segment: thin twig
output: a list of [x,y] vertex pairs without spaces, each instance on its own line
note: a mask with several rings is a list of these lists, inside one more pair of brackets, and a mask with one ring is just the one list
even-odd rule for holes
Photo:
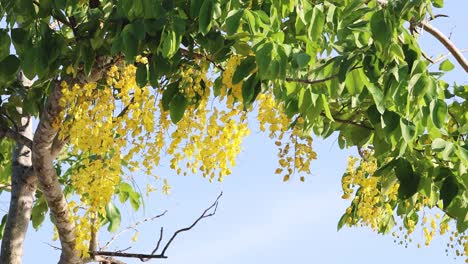
[[442,43],[450,52],[455,58],[457,61],[463,68],[467,73],[468,71],[468,62],[464,57],[462,53],[454,44],[454,43],[441,32],[439,30],[428,23],[424,22],[421,22],[418,26],[420,27],[432,35]]
[[[307,79],[292,78],[288,77],[284,79],[288,82],[296,82],[305,84],[309,84],[311,85],[320,83],[335,79],[336,78],[340,75],[339,74],[335,74],[328,77],[326,77],[322,79],[311,80]],[[350,72],[354,70],[362,68],[362,66],[354,66],[348,71]]]
[[125,106],[120,113],[116,116],[114,121],[112,122],[116,122],[117,120],[118,119],[122,117],[128,112],[129,108],[134,102],[135,101],[134,97],[132,97],[128,105]]
[[[453,54],[452,53],[448,53],[446,54],[441,56],[435,59],[433,59],[433,63],[436,64],[440,62],[449,56]],[[461,49],[460,52],[463,53],[467,53],[468,51],[468,49]]]
[[118,233],[109,240],[104,246],[100,248],[100,250],[104,250],[108,248],[116,239],[126,232],[130,230],[134,229],[139,225],[146,222],[155,220],[156,219],[163,216],[167,213],[167,210],[162,213],[158,215],[148,218],[146,218],[137,222],[132,225],[129,226],[123,230]]
[[6,113],[2,113],[2,115],[6,117],[13,125],[15,129],[14,131],[19,132],[19,130],[20,132],[19,127],[15,121],[16,120],[14,120]]
[[[199,221],[205,218],[210,217],[216,214],[216,212],[219,200],[221,197],[223,193],[221,192],[218,196],[213,204],[205,210],[201,216],[193,222],[191,226],[177,230],[169,240],[163,249],[161,253],[162,256],[164,256],[166,251],[169,247],[172,242],[179,233],[191,230]],[[213,212],[208,214],[207,213],[214,208]]]
[[312,80],[304,79],[288,78],[284,79],[289,82],[296,82],[305,84],[309,84],[311,85],[320,83],[328,81],[333,79],[337,77],[337,75],[333,75],[322,79]]
[[59,247],[58,247],[46,242],[44,242],[45,244],[51,247],[56,250],[63,250]]
[[[168,241],[160,254],[155,254],[159,248],[163,235],[163,228],[161,228],[160,233],[159,239],[157,243],[156,247],[151,254],[127,253],[122,252],[100,251],[95,251],[89,253],[94,257],[99,256],[117,257],[134,258],[139,258],[143,263],[151,259],[162,259],[169,258],[165,254],[167,250],[178,234],[182,232],[188,231],[192,229],[198,222],[205,218],[210,217],[216,214],[217,209],[219,201],[223,193],[221,192],[216,199],[212,205],[206,209],[204,211],[200,217],[199,217],[188,227],[177,230]],[[110,242],[108,242],[103,248],[107,247]],[[165,211],[164,213],[157,217],[164,215]],[[116,239],[111,239],[112,241]]]

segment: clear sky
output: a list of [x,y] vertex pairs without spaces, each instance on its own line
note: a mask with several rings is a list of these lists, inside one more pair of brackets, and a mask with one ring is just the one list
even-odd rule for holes
[[[273,174],[277,164],[276,148],[266,135],[254,129],[244,143],[242,152],[238,158],[238,165],[233,171],[233,175],[226,177],[223,183],[211,183],[199,176],[177,176],[169,170],[164,171],[173,188],[169,197],[159,193],[149,197],[144,213],[135,213],[127,206],[120,209],[124,218],[122,226],[167,210],[167,215],[158,220],[141,225],[139,240],[135,243],[130,242],[131,232],[121,237],[111,246],[110,251],[132,247],[127,252],[149,253],[156,244],[160,227],[165,226],[166,240],[173,231],[189,225],[216,197],[220,191],[224,192],[216,215],[201,222],[194,229],[179,236],[167,252],[168,260],[155,260],[151,263],[182,264],[189,263],[228,264],[286,263],[365,263],[464,263],[464,259],[445,256],[446,241],[437,236],[429,248],[417,248],[416,243],[410,244],[408,248],[395,244],[392,236],[382,236],[364,228],[345,228],[337,233],[336,224],[350,201],[341,201],[341,176],[345,169],[347,156],[356,155],[354,150],[340,150],[334,137],[327,140],[315,139],[314,149],[318,154],[318,159],[313,162],[312,173],[303,184],[296,177],[284,184],[281,177]],[[468,0],[446,0],[445,8],[434,12],[448,14],[450,18],[441,18],[431,23],[447,34],[462,49],[468,49],[467,18]],[[60,252],[45,244],[51,242],[52,228],[47,222],[40,231],[29,230],[25,246],[24,263],[56,263]],[[428,34],[424,32],[420,43],[430,56],[447,53],[445,49]],[[468,75],[453,61],[457,68],[444,79],[462,84],[468,84]],[[0,209],[7,211],[8,199],[3,194],[0,198]],[[138,181],[143,191],[147,180],[143,174]],[[139,259],[129,259],[127,263],[140,263]],[[103,233],[101,242],[108,241]],[[423,233],[415,235],[423,240]]]

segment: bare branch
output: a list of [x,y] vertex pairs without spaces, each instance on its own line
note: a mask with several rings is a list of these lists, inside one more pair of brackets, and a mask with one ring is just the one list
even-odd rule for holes
[[[217,209],[219,201],[223,193],[221,192],[211,206],[204,210],[200,217],[199,217],[188,227],[177,230],[172,236],[166,244],[160,254],[155,254],[159,248],[163,235],[163,228],[161,228],[159,238],[156,246],[154,250],[150,254],[128,253],[122,252],[100,251],[94,251],[89,253],[96,259],[101,256],[112,257],[116,257],[135,258],[139,259],[143,262],[153,259],[163,259],[168,258],[165,254],[167,250],[179,233],[183,232],[188,231],[198,224],[198,222],[205,218],[210,217],[216,214]],[[152,220],[150,219],[145,219],[135,224],[131,227],[128,227],[126,230],[132,229],[135,226],[144,222]],[[103,248],[106,248],[116,238],[112,238]],[[155,218],[160,217],[166,213],[166,211],[158,216],[152,217]],[[112,261],[108,263],[113,263]],[[117,264],[121,264],[116,262],[115,262]],[[117,236],[121,234],[119,233]]]
[[128,105],[125,106],[122,110],[115,118],[116,119],[112,121],[115,122],[120,118],[124,116],[128,111],[130,106],[134,103],[135,99],[136,98],[132,97]]
[[160,260],[161,258],[164,259],[168,257],[160,254],[155,255],[149,254],[129,253],[120,252],[106,251],[95,251],[93,252],[92,252],[94,256],[101,256],[120,257],[130,258],[147,259],[155,259],[159,258]]
[[[172,242],[179,233],[191,230],[199,221],[205,218],[215,215],[217,208],[219,200],[221,197],[223,193],[221,192],[213,204],[205,210],[201,216],[193,222],[191,226],[177,230],[169,240],[163,249],[161,253],[162,256],[164,256],[166,251],[169,247]],[[214,208],[213,212],[208,214],[209,211]]]

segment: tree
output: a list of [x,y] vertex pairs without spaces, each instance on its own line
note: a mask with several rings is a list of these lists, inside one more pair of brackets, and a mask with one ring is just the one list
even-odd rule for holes
[[[439,208],[443,216],[439,229],[446,230],[450,220],[454,221],[460,234],[468,228],[466,188],[468,157],[466,118],[468,86],[445,83],[441,76],[455,66],[448,60],[441,62],[439,71],[433,72],[427,67],[433,62],[420,48],[417,41],[418,31],[424,30],[433,35],[451,52],[461,66],[468,72],[468,63],[452,42],[427,21],[437,18],[432,9],[443,6],[443,0],[393,1],[372,0],[322,1],[229,1],[207,0],[175,1],[141,0],[123,1],[1,0],[0,13],[5,22],[0,32],[0,84],[1,92],[0,121],[2,190],[11,191],[10,213],[3,218],[2,263],[20,263],[24,238],[30,218],[35,228],[40,226],[49,210],[61,244],[61,263],[80,263],[94,261],[100,256],[95,247],[96,233],[106,224],[110,232],[119,228],[120,214],[112,199],[115,195],[122,203],[129,202],[136,211],[140,208],[141,196],[131,185],[131,178],[123,177],[139,167],[156,177],[155,170],[164,156],[170,156],[170,167],[179,174],[200,173],[211,180],[221,180],[231,172],[243,138],[248,134],[248,115],[256,115],[262,131],[267,131],[278,147],[278,173],[286,181],[297,175],[301,181],[310,172],[309,165],[316,155],[312,148],[312,136],[327,137],[337,132],[341,148],[357,147],[361,155],[359,159],[350,159],[349,166],[343,177],[344,198],[354,198],[338,225],[365,225],[381,233],[388,233],[398,224],[410,233],[419,221],[419,212],[424,208]],[[431,219],[431,228],[424,228],[428,244],[435,232],[435,220]],[[167,179],[162,179],[162,191],[168,193],[170,189]],[[32,121],[35,117],[39,122],[33,134]]]

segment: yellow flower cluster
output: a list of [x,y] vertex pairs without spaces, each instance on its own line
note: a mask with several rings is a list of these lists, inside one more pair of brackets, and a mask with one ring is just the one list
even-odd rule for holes
[[235,71],[241,62],[242,57],[237,55],[233,55],[227,60],[226,64],[225,69],[222,74],[222,87],[220,91],[220,96],[222,100],[227,95],[229,90],[232,96],[228,96],[227,105],[231,109],[236,101],[242,102],[242,90],[243,80],[236,84],[233,84],[232,81]]
[[350,199],[354,193],[353,201],[351,207],[347,211],[351,212],[354,206],[354,215],[348,219],[348,224],[356,224],[360,223],[363,226],[368,226],[374,230],[378,230],[380,226],[385,224],[383,220],[387,218],[389,215],[393,215],[393,210],[391,204],[397,199],[398,183],[394,184],[385,192],[382,191],[381,177],[372,176],[377,168],[377,164],[376,159],[371,156],[369,152],[366,152],[364,158],[360,160],[360,165],[356,168],[356,163],[359,159],[352,157],[348,158],[348,166],[346,172],[342,178],[343,199]]
[[[71,153],[79,157],[79,166],[72,172],[71,180],[76,192],[80,196],[82,204],[88,206],[88,210],[79,218],[75,212],[77,228],[77,248],[81,250],[87,250],[86,245],[89,241],[89,212],[97,212],[105,217],[105,207],[114,193],[115,187],[121,180],[122,168],[124,161],[131,162],[133,155],[142,149],[141,144],[131,144],[135,141],[144,142],[143,130],[147,133],[154,131],[154,95],[149,96],[149,87],[139,88],[135,82],[135,73],[136,69],[132,64],[121,69],[114,65],[108,72],[105,85],[99,85],[94,82],[70,85],[62,81],[62,97],[58,103],[65,109],[62,116],[66,116],[59,134],[62,139],[69,138]],[[120,105],[120,114],[115,114]],[[127,155],[123,152],[128,149]]]
[[[278,103],[270,93],[262,93],[257,97],[258,107],[258,112],[257,119],[259,122],[260,131],[264,132],[268,129],[270,139],[276,139],[275,144],[278,148],[278,158],[279,167],[276,169],[275,174],[283,174],[283,181],[288,181],[294,173],[299,173],[310,174],[310,162],[318,157],[312,147],[312,137],[303,133],[302,128],[304,122],[302,117],[298,117],[296,123],[292,129],[289,128],[291,120],[284,112],[283,105]],[[301,175],[299,180],[304,181],[305,177]],[[290,137],[284,137],[287,133]]]
[[[208,75],[208,64],[199,61],[201,67],[188,67],[182,66],[176,75],[167,77],[172,81],[177,80],[179,84],[177,92],[185,97],[189,103],[183,117],[174,125],[170,119],[170,113],[164,109],[161,99],[165,88],[140,87],[135,83],[136,67],[132,65],[112,65],[99,83],[93,82],[79,84],[62,82],[62,97],[59,104],[65,109],[62,114],[64,120],[60,127],[60,138],[69,140],[70,152],[79,160],[71,174],[71,182],[80,199],[79,204],[85,211],[77,211],[77,204],[71,204],[77,235],[77,249],[86,255],[91,229],[100,227],[91,223],[91,216],[98,214],[105,217],[106,213],[105,208],[115,191],[116,186],[123,180],[122,176],[143,167],[145,173],[159,179],[154,172],[168,158],[168,166],[178,174],[186,175],[200,173],[211,181],[215,179],[222,181],[225,176],[230,175],[243,140],[250,132],[246,116],[253,111],[253,107],[245,111],[242,101],[242,83],[233,85],[232,77],[241,60],[240,56],[232,56],[228,61],[222,79],[221,96],[216,100],[210,93],[213,84]],[[283,173],[286,181],[294,172],[309,174],[311,161],[317,157],[312,148],[312,139],[302,131],[302,119],[298,117],[291,130],[292,120],[283,113],[283,106],[276,101],[270,92],[262,92],[257,99],[258,118],[261,131],[269,131],[270,138],[275,139],[279,150],[279,167],[276,172]],[[168,195],[171,187],[165,177],[160,191]],[[140,56],[136,58],[137,63],[148,64],[148,59]],[[147,193],[156,189],[147,185]],[[72,68],[67,70],[70,74],[74,72]],[[225,106],[219,105],[225,102]]]
[[[399,185],[396,180],[384,189],[383,177],[373,177],[377,164],[371,152],[365,152],[362,159],[350,157],[348,160],[348,166],[346,172],[342,178],[343,199],[352,199],[352,205],[345,210],[348,216],[347,221],[347,225],[355,225],[368,226],[374,230],[378,230],[380,226],[386,224],[385,219],[394,213],[391,204],[396,204]],[[411,211],[414,217],[405,216],[403,220],[403,225],[399,224],[398,230],[392,233],[396,242],[407,247],[409,243],[413,241],[412,236],[416,233],[421,234],[424,244],[428,247],[436,234],[445,235],[450,229],[450,217],[444,215],[442,218],[439,213],[431,214],[424,211],[424,209],[434,207],[430,203],[430,199],[419,193],[411,199],[398,206],[402,206],[404,210]],[[468,236],[460,234],[456,232],[452,232],[450,238],[451,242],[447,244],[448,247],[454,249],[456,256],[468,255]],[[421,232],[413,232],[416,228],[418,215],[425,215],[419,223]],[[455,246],[463,247],[463,250],[455,249]],[[418,248],[422,246],[418,243]],[[457,245],[451,244],[456,242]],[[468,264],[468,257],[466,261]]]
[[179,174],[196,173],[200,171],[204,177],[208,177],[212,181],[216,176],[220,182],[223,178],[231,173],[231,169],[235,164],[235,159],[241,149],[241,142],[249,133],[244,113],[239,109],[233,109],[229,111],[219,111],[215,106],[212,111],[208,109],[207,103],[204,99],[200,103],[197,109],[190,107],[185,115],[177,124],[177,129],[171,133],[171,141],[169,146],[167,152],[172,157],[170,167]]
[[210,90],[207,88],[211,86],[211,81],[207,78],[206,74],[204,74],[199,70],[193,67],[183,66],[181,69],[179,87],[186,98],[190,103],[194,103],[197,101],[197,97],[207,99],[210,94]]

